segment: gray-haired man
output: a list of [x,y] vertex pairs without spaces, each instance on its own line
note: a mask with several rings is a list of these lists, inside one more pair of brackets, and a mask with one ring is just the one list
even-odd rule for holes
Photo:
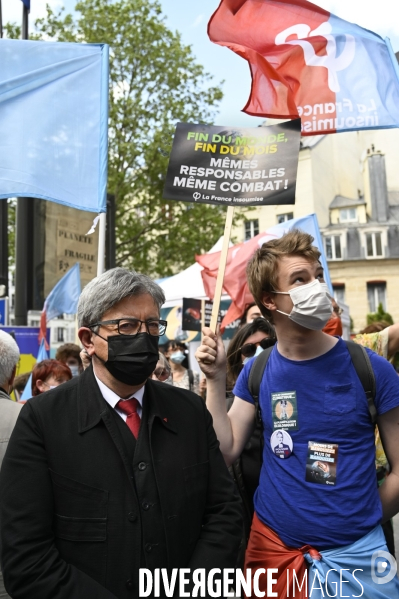
[[[20,355],[19,349],[14,339],[6,332],[0,330],[0,469],[9,439],[22,406],[21,404],[11,401],[10,395]],[[1,571],[0,572],[0,598],[8,597],[5,592]]]
[[[139,596],[139,569],[165,568],[169,575],[173,568],[203,569],[234,567],[241,533],[241,518],[239,501],[221,455],[209,415],[201,399],[192,393],[149,379],[158,361],[158,338],[165,332],[166,323],[160,319],[160,307],[164,300],[163,291],[148,277],[120,269],[112,269],[88,284],[81,295],[78,311],[80,340],[92,359],[92,365],[82,375],[55,389],[30,400],[22,412],[5,459],[1,480],[3,523],[3,562],[6,587],[15,599],[70,599],[84,597],[92,599],[121,599]],[[161,579],[160,594],[165,594]]]

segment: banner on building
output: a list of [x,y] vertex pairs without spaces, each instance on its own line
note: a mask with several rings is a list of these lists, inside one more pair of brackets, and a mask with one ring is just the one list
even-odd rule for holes
[[8,325],[8,305],[9,299],[10,298],[6,297],[0,299],[0,326],[4,327]]
[[[17,368],[17,375],[31,371],[36,362],[40,347],[38,339],[40,329],[37,327],[14,326],[12,327],[2,327],[1,330],[12,335],[16,342],[20,351],[20,359]],[[50,329],[47,329],[46,337],[48,344],[50,340]]]
[[68,270],[78,262],[80,263],[80,272],[82,288],[96,276],[97,270],[98,242],[98,227],[93,234],[87,235],[93,221],[93,213],[70,208],[49,201],[46,205],[46,235],[44,281],[44,297],[48,296],[51,291]]

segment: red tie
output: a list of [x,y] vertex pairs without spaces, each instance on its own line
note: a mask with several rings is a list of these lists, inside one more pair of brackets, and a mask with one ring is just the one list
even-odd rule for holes
[[137,409],[140,404],[138,400],[134,397],[127,400],[120,400],[117,404],[117,408],[127,416],[126,423],[131,431],[137,440],[139,432],[141,420],[137,412]]

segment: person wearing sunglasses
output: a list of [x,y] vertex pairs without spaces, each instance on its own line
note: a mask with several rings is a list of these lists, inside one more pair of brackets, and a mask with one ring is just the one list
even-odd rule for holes
[[[269,321],[262,317],[259,317],[239,328],[230,342],[227,352],[227,409],[231,407],[234,398],[232,390],[245,363],[259,354],[262,350],[275,344],[276,338],[274,327]],[[244,538],[241,549],[238,566],[243,567],[244,553],[249,536],[254,509],[254,494],[258,486],[261,457],[261,445],[262,428],[258,421],[254,432],[245,447],[239,459],[232,464],[231,471],[240,493],[243,503],[244,525]]]
[[238,330],[230,342],[227,352],[227,389],[231,391],[245,363],[251,358],[259,354],[261,350],[274,344],[276,340],[274,328],[272,324],[264,318],[260,317],[245,325]]
[[140,569],[185,568],[190,572],[208,568],[234,568],[241,538],[242,518],[239,497],[219,449],[211,418],[201,398],[189,391],[150,379],[159,361],[159,338],[165,333],[167,322],[160,318],[160,309],[165,300],[163,290],[147,276],[121,268],[113,268],[94,279],[83,288],[78,305],[79,338],[92,362],[81,375],[29,401],[22,410],[10,441],[0,474],[1,561],[6,589],[10,596],[67,599],[82,597],[101,599],[127,599],[140,596]]

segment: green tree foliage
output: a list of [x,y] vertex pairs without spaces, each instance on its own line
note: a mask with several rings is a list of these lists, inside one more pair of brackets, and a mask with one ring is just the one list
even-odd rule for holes
[[6,23],[3,27],[3,35],[5,38],[14,39],[20,39],[21,37],[21,27],[18,25],[14,23]]
[[108,174],[108,192],[115,197],[116,205],[117,264],[156,276],[168,276],[192,264],[195,254],[209,249],[224,231],[225,207],[163,201],[162,193],[174,128],[178,121],[211,123],[222,94],[219,86],[212,86],[210,77],[196,61],[189,46],[183,45],[180,34],[167,29],[158,0],[83,0],[76,5],[77,17],[54,12],[47,5],[47,17],[36,21],[36,38],[71,42],[106,43],[110,45],[109,167]]
[[394,324],[393,321],[392,317],[389,313],[385,312],[381,303],[379,303],[378,307],[377,312],[367,314],[367,325],[371,324],[375,322],[379,322],[383,321],[389,324],[390,325]]

